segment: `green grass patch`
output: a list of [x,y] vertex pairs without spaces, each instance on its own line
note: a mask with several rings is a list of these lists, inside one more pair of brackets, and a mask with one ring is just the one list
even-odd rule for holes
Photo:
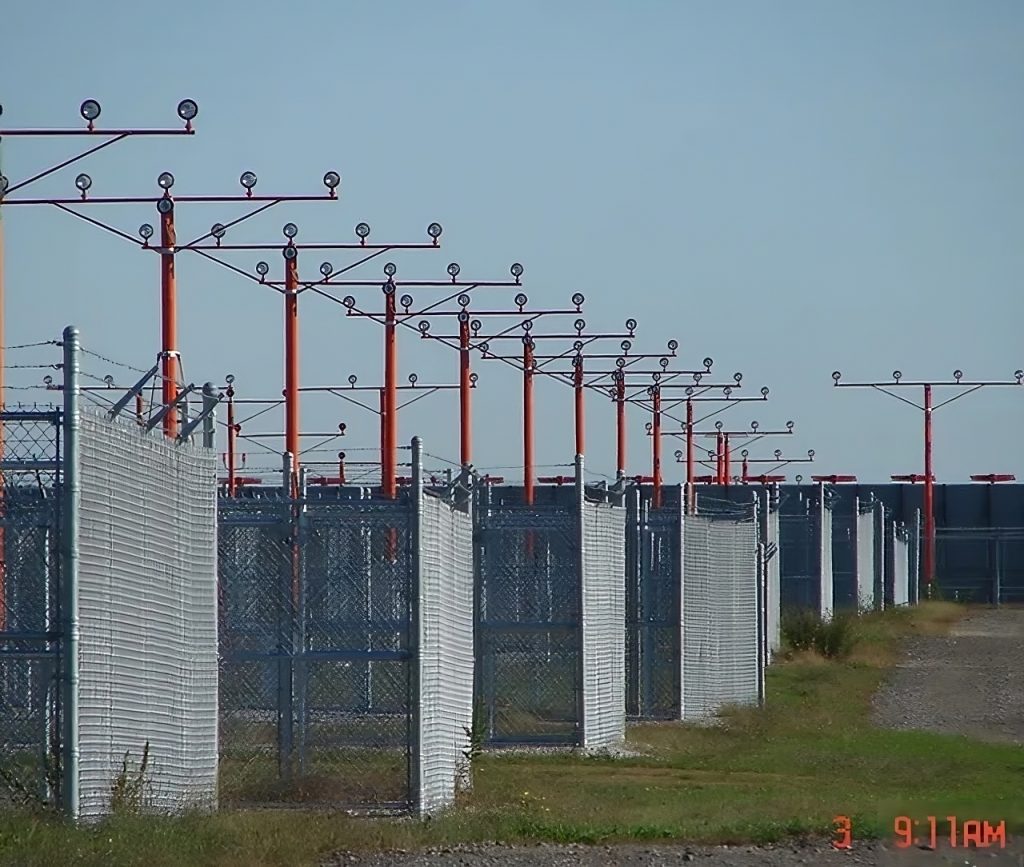
[[920,607],[867,615],[856,620],[857,641],[845,660],[829,660],[814,652],[795,653],[769,670],[767,706],[727,710],[720,726],[704,727],[667,723],[634,726],[628,742],[640,755],[628,759],[585,758],[570,754],[510,755],[483,754],[475,764],[474,791],[449,813],[425,824],[408,819],[359,819],[344,814],[290,810],[250,812],[232,811],[173,820],[122,815],[91,829],[75,829],[47,817],[0,812],[0,863],[30,866],[55,864],[138,865],[152,867],[316,864],[334,850],[404,848],[478,840],[602,843],[621,841],[768,842],[803,834],[828,834],[834,815],[850,815],[855,839],[892,835],[894,817],[954,816],[1006,822],[1011,834],[1024,831],[1024,749],[935,734],[877,730],[870,723],[870,700],[896,655],[899,637],[941,633],[964,613],[964,607],[931,602]]

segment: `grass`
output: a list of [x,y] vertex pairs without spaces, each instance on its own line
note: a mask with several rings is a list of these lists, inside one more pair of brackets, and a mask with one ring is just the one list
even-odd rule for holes
[[767,707],[727,710],[719,727],[700,727],[660,723],[632,727],[628,740],[639,756],[627,759],[583,758],[572,755],[484,755],[475,763],[474,790],[451,812],[428,823],[390,819],[366,820],[335,813],[288,810],[252,812],[235,811],[171,820],[124,815],[91,829],[74,829],[48,818],[26,814],[0,814],[0,862],[29,866],[54,864],[143,865],[150,867],[315,864],[333,850],[397,848],[480,840],[602,843],[615,841],[764,842],[794,835],[829,833],[834,815],[850,815],[855,839],[891,835],[894,816],[921,818],[933,815],[1006,822],[1010,833],[1024,831],[1024,750],[1011,746],[980,744],[961,737],[875,730],[869,720],[870,698],[897,654],[897,638],[914,634],[941,634],[966,610],[962,606],[932,602],[915,609],[896,610],[857,619],[857,639],[846,660],[828,660],[813,651],[794,652],[769,671]]

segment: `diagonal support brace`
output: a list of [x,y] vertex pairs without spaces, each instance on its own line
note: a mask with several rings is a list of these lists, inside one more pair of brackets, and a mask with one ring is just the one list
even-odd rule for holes
[[141,394],[146,385],[157,373],[159,369],[159,364],[155,365],[136,382],[127,392],[108,412],[108,418],[114,419],[120,414],[133,398]]

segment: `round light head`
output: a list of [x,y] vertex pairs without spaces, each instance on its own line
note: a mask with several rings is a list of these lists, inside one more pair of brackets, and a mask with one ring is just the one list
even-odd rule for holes
[[464,308],[469,306],[471,300],[469,295],[465,293],[461,293],[457,298],[457,302],[460,307]]
[[521,309],[528,303],[528,298],[526,294],[522,293],[517,293],[514,299],[514,303]]
[[662,375],[660,372],[653,372],[652,377],[653,381],[656,383],[660,382]]
[[510,272],[513,277],[517,280],[519,280],[524,272],[523,265],[517,262],[512,264],[510,268]]
[[239,182],[240,184],[245,190],[250,191],[254,188],[257,182],[257,177],[255,173],[251,171],[245,171],[240,175]]
[[418,375],[415,373],[410,373],[408,376],[408,380],[411,385],[415,386],[418,380]]
[[781,459],[782,455],[782,450],[780,449],[775,449],[774,452],[774,456],[776,460]]
[[101,115],[101,107],[97,100],[91,99],[87,99],[80,104],[80,113],[83,119],[90,123],[96,120]]
[[456,262],[451,262],[447,267],[447,272],[452,278],[456,278],[459,274],[461,270],[460,265]]
[[211,228],[210,233],[215,239],[219,240],[223,239],[226,233],[226,227],[220,223],[215,223]]
[[196,101],[189,99],[184,99],[179,102],[177,106],[177,113],[180,118],[188,123],[195,119],[198,114],[198,107]]
[[725,386],[723,389],[723,394],[725,398],[730,398],[734,389],[730,386]]
[[[528,347],[533,345],[532,338],[528,334],[524,334],[522,338],[523,345]],[[483,349],[483,346],[486,346],[488,344],[484,344],[481,348]],[[482,351],[486,352],[486,348]]]
[[749,457],[749,450],[744,448],[741,452],[741,457],[745,458]]
[[427,230],[427,235],[436,241],[442,234],[443,230],[442,225],[436,222],[433,222],[428,225]]
[[49,388],[53,385],[53,378],[50,374],[43,377],[43,382],[46,387]]
[[356,299],[352,296],[347,294],[342,300],[343,306],[350,310],[355,307]]
[[1019,369],[1014,372],[1014,377],[1019,385],[1024,379],[1024,370]]
[[[694,388],[691,386],[687,386],[684,393],[688,396],[692,396],[694,393]],[[684,423],[684,428],[685,426],[685,421]]]
[[87,174],[81,173],[75,177],[75,185],[78,190],[84,193],[91,187],[92,183],[91,177]]
[[718,431],[721,431],[723,428],[723,421],[719,420],[715,422],[715,426]]
[[580,352],[584,347],[584,343],[580,340],[576,340],[573,344],[573,348],[576,352]]
[[626,365],[626,359],[620,357],[615,360],[615,364],[618,369],[623,369]]
[[145,241],[147,241],[154,235],[154,228],[150,223],[145,223],[139,226],[138,232],[139,236]]
[[958,369],[953,372],[954,379],[958,382],[962,379],[963,375],[963,371]]
[[841,372],[837,370],[832,372],[832,378],[835,383],[838,383],[841,379]]
[[174,209],[174,204],[172,199],[168,197],[161,197],[157,202],[157,208],[159,213],[165,215],[170,214]]
[[470,318],[470,314],[465,310],[463,310],[458,313],[457,318],[459,322],[463,324],[468,323]]
[[762,397],[767,398],[769,394],[769,388],[766,386],[761,388],[760,392],[762,396]]
[[346,453],[343,451],[339,451],[338,454],[338,459],[343,462],[346,458]]
[[292,239],[296,237],[298,233],[298,228],[296,224],[292,222],[287,222],[282,228],[282,232],[285,237],[289,239]]
[[581,355],[576,355],[571,358],[571,363],[574,368],[578,368],[582,366],[583,360]]
[[663,357],[659,360],[659,364],[663,369],[667,369],[670,363],[668,358]]
[[808,457],[812,460],[815,456],[815,450],[810,448],[807,452]]
[[235,377],[232,373],[225,376],[225,381],[227,385],[231,385],[235,381]]
[[332,275],[333,271],[333,267],[330,262],[324,261],[319,267],[320,272],[324,278],[328,278]]
[[258,275],[262,277],[266,276],[269,272],[269,264],[264,261],[258,261],[255,267],[255,270]]
[[383,270],[385,274],[389,277],[394,276],[397,272],[397,266],[393,263],[390,262],[385,264]]
[[471,386],[475,386],[478,382],[479,376],[476,372],[472,372],[469,377]]
[[343,422],[338,424],[338,428],[340,435],[344,435],[347,429],[347,424]]
[[681,460],[683,458],[683,454],[682,450],[681,450],[676,449],[674,453],[674,456],[677,461]]
[[650,422],[646,422],[645,425],[645,429],[647,433],[651,433],[653,429],[653,424]]
[[795,475],[795,480],[798,485],[802,483],[803,479],[803,476],[799,474]]
[[400,305],[404,308],[408,309],[414,302],[413,297],[409,294],[403,294],[399,300]]
[[625,322],[625,326],[627,331],[631,333],[635,331],[638,324],[636,318],[628,318]]
[[625,376],[621,369],[618,369],[612,372],[612,378],[616,383],[620,383],[624,381]]
[[[486,356],[489,352],[490,347],[488,342],[483,342],[479,347],[482,355]],[[524,344],[531,346],[533,345],[532,339],[528,336],[524,336],[523,340]]]
[[355,227],[355,233],[360,239],[364,240],[369,236],[371,229],[368,223],[364,222],[360,222]]
[[296,259],[298,253],[297,248],[290,244],[282,248],[282,254],[285,260],[292,261]]
[[742,382],[743,376],[741,372],[736,372],[733,376],[734,381],[738,384]]
[[470,322],[470,327],[473,332],[479,332],[482,327],[482,323],[479,319],[475,319]]
[[702,380],[703,374],[699,372],[695,372],[693,375],[694,382],[699,385]]
[[632,346],[632,342],[629,340],[623,340],[620,344],[620,348],[624,353],[628,353]]
[[532,330],[533,324],[532,320],[524,320],[521,325],[523,331],[528,332]]
[[390,296],[394,295],[396,293],[397,289],[396,285],[390,276],[387,281],[384,283],[383,288],[385,295]]
[[335,171],[329,171],[324,174],[322,181],[325,187],[332,192],[340,185],[341,179],[340,175]]
[[902,377],[902,372],[898,370],[894,370],[892,375],[894,380],[898,382]]
[[114,379],[112,375],[109,374],[105,376],[104,375],[103,380],[104,384],[109,388],[114,387]]
[[417,327],[421,334],[425,335],[429,332],[430,328],[430,321],[423,319],[418,323]]
[[670,339],[667,344],[667,347],[670,352],[675,353],[678,349],[679,345],[678,341],[674,339]]
[[582,332],[586,327],[586,323],[584,319],[581,318],[574,321],[574,327],[577,332]]
[[786,426],[787,430],[791,431],[795,428],[794,422],[791,420],[786,422]]
[[759,422],[755,420],[752,420],[750,426],[752,431],[756,431],[759,427]]
[[175,180],[173,174],[169,172],[163,172],[158,175],[157,183],[160,188],[164,190],[168,190],[173,187]]
[[710,357],[705,357],[702,363],[706,370],[710,371],[713,365],[713,359]]
[[578,292],[573,294],[571,300],[572,304],[578,307],[582,305],[585,300],[585,296],[581,293]]

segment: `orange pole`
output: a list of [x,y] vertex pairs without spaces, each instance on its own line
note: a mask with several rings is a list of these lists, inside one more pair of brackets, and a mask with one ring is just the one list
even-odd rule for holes
[[235,422],[235,409],[233,399],[235,393],[233,387],[229,385],[226,394],[228,399],[227,412],[227,462],[228,484],[228,495],[234,497],[236,492],[236,438],[238,431],[238,427]]
[[530,343],[524,343],[523,366],[524,377],[523,390],[523,445],[524,467],[524,501],[526,505],[534,505],[534,453],[533,430],[534,425],[533,414],[533,385],[534,367],[533,348]]
[[343,486],[346,484],[345,469],[345,452],[340,452],[338,456],[339,460],[339,486]]
[[653,392],[652,458],[653,496],[653,507],[658,509],[661,505],[662,483],[661,444],[661,433],[662,417],[660,388],[655,386]]
[[384,496],[393,499],[397,497],[397,386],[396,303],[394,286],[385,291],[385,384],[386,434]]
[[463,466],[471,464],[471,395],[470,344],[470,328],[468,312],[464,316],[460,314],[459,332],[460,344],[460,376],[459,385],[460,407],[460,461]]
[[383,492],[387,475],[386,469],[387,437],[387,411],[385,391],[382,387],[379,391],[380,442],[381,487]]
[[716,460],[715,483],[722,484],[723,474],[723,436],[720,431],[716,438]]
[[617,476],[622,478],[625,474],[626,456],[626,448],[625,403],[625,381],[624,377],[616,383],[616,419],[617,441]]
[[[161,239],[161,311],[163,368],[162,401],[165,406],[175,402],[178,394],[177,305],[174,249],[176,244],[173,203],[166,213],[160,213]],[[167,412],[164,418],[164,433],[169,438],[176,438],[178,430],[178,411]],[[168,195],[164,200],[171,201]]]
[[936,534],[935,527],[933,469],[932,434],[932,422],[933,406],[931,385],[924,385],[924,461],[923,526],[924,534],[922,557],[924,580],[929,592],[935,575]]
[[723,467],[722,484],[729,487],[731,474],[730,465],[730,457],[729,434],[725,433],[723,439]]
[[585,446],[584,437],[585,418],[584,413],[584,384],[583,356],[577,356],[578,362],[574,370],[575,408],[575,455],[583,455]]
[[142,394],[137,394],[135,397],[136,421],[141,427],[144,423],[144,403]]
[[686,475],[689,501],[688,505],[690,514],[694,514],[695,496],[694,488],[695,480],[694,430],[694,413],[692,400],[688,398],[686,402],[686,420],[687,424],[686,435]]
[[285,406],[285,450],[292,455],[292,478],[287,481],[294,495],[297,491],[297,481],[299,469],[300,448],[299,423],[299,343],[298,320],[298,294],[299,290],[297,249],[294,257],[285,259],[284,328],[285,352],[285,386],[284,390]]

